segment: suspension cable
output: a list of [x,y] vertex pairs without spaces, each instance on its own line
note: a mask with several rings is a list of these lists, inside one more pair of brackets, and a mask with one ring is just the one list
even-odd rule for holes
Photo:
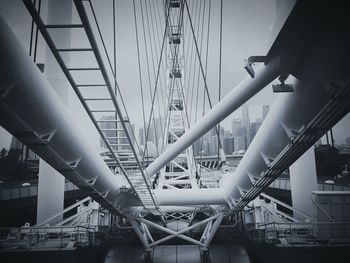
[[[146,143],[147,145],[146,138],[146,129],[145,131],[146,123],[145,113],[144,98],[143,87],[142,82],[143,84],[142,77],[141,64],[140,57],[139,42],[138,33],[137,20],[136,13],[135,0],[133,0],[134,19],[135,29],[136,44],[137,50],[138,62],[139,76],[140,88],[141,98],[142,110],[142,114],[144,126],[143,130],[144,134],[145,145]],[[145,148],[144,149],[142,157],[142,160],[144,160],[144,157],[146,153]],[[145,165],[143,161],[143,165]],[[148,151],[147,154],[148,156]]]
[[[197,72],[196,73],[197,63],[197,59],[195,59],[194,64],[194,74],[192,79],[192,83],[191,90],[192,90],[191,95],[191,101],[190,106],[191,104],[190,116],[190,120],[192,123],[193,109],[193,99],[196,91],[195,87],[195,83]],[[197,27],[197,36],[199,39],[200,25],[200,16],[202,8],[202,2],[204,1],[200,1],[199,9],[198,14],[198,21],[196,20],[194,21],[198,24],[194,26]]]
[[[152,95],[152,91],[151,76],[149,62],[149,56],[148,51],[146,34],[145,23],[143,7],[142,0],[140,0],[141,16],[142,20],[143,34],[145,50],[146,58],[146,63],[148,75],[149,89],[150,96],[152,101],[153,101]],[[155,139],[157,156],[158,155],[159,155],[158,149],[157,132],[156,125],[154,121],[151,121],[153,115],[153,119],[154,117],[153,111],[151,111],[150,116],[150,123],[148,123],[148,126],[151,125],[152,122],[153,125]],[[148,149],[148,144],[147,146],[148,137],[150,136],[148,131],[148,127],[147,128],[146,137],[145,142],[146,140],[145,149],[149,150]],[[155,75],[155,70],[153,67],[153,72]],[[151,55],[153,60],[153,52]],[[150,45],[151,47],[151,43],[150,41]],[[155,92],[154,97],[156,94]]]
[[[113,52],[114,72],[116,72],[116,13],[115,4],[116,6],[115,0],[113,0],[112,5],[112,10],[113,16],[112,14],[113,22]],[[118,141],[118,134],[119,136],[118,127],[118,122],[116,122],[116,129],[115,133],[116,139],[116,148],[117,152],[119,150]],[[117,91],[116,84],[114,81],[114,91],[116,97],[117,95]],[[118,115],[116,111],[115,113],[115,117],[116,121],[118,119]]]
[[[190,88],[191,79],[195,73],[192,74],[192,69],[194,73],[194,71],[195,70],[193,64],[193,55],[195,47],[193,41],[192,42],[190,55],[189,66],[189,77],[187,82],[187,86],[185,82],[185,86],[186,94],[187,94],[189,99],[187,101],[187,108],[189,108],[190,94],[192,94],[193,90],[191,89]],[[194,12],[195,20],[196,22],[196,18],[198,7],[198,1],[196,1],[195,11]],[[188,19],[190,16],[191,15],[188,15]],[[190,43],[190,38],[188,42]],[[195,61],[195,58],[194,59]]]
[[[33,43],[34,31],[34,27],[35,23],[34,22],[34,18],[32,18],[31,27],[31,34],[29,46],[29,56],[32,56],[32,47]],[[34,8],[36,5],[36,0],[34,0],[33,5],[34,3]]]
[[[207,36],[206,51],[205,70],[205,77],[207,77],[208,58],[209,48],[210,31],[211,13],[211,0],[209,0],[208,17]],[[204,116],[205,112],[206,96],[205,91],[203,94],[203,101],[202,116]],[[202,165],[203,153],[203,137],[201,137],[201,149],[200,162]],[[201,174],[201,169],[200,171],[200,176]]]
[[[114,78],[114,81],[120,97],[122,104],[124,110],[127,118],[130,122],[130,118],[126,108],[124,100],[117,81],[116,76],[116,72],[114,72],[110,58],[105,44],[97,18],[92,2],[89,0],[89,4],[96,24],[99,35],[103,46],[105,54],[107,58],[110,69]],[[130,128],[130,133],[132,137],[129,138],[129,143],[132,149],[134,148],[131,140],[132,138],[135,143],[135,144],[138,149],[139,153],[141,153],[141,151],[133,130],[131,129]],[[136,151],[133,151],[134,156],[136,161],[137,161],[139,168],[142,169],[141,165],[137,156]],[[129,132],[125,130],[125,134]],[[120,116],[122,121],[123,116]]]
[[[220,9],[220,38],[219,57],[219,83],[218,98],[219,103],[221,99],[221,89],[222,71],[222,31],[223,5],[223,0],[221,0]],[[219,171],[220,166],[219,164],[220,152],[220,148],[219,139],[221,131],[220,122],[218,123],[218,127],[217,129],[219,130],[217,150],[217,160],[218,164],[217,168]]]
[[[193,26],[188,7],[187,0],[184,0],[186,8],[188,13],[190,25],[194,40],[196,49],[196,51],[198,58],[202,75],[204,80],[204,84],[207,95],[208,100],[210,108],[212,108],[212,104],[211,101],[207,84],[206,79],[206,75],[205,77],[203,66],[202,64],[200,55],[197,42],[194,31]],[[221,149],[222,147],[221,141],[220,139],[219,132],[217,128],[217,126],[215,126],[216,134],[217,132],[218,142]]]
[[[155,73],[155,63],[154,59],[157,54],[153,52],[152,38],[149,35],[148,39],[149,41],[150,51],[151,55],[153,72]],[[150,20],[149,18],[151,18],[153,22],[153,18],[150,14],[150,11],[148,14],[148,9],[147,0],[145,0],[145,8],[146,18],[148,30],[149,33],[151,31]],[[153,115],[154,119],[153,122],[155,137],[155,142],[156,146],[157,154],[159,157],[158,137],[158,131],[157,126],[155,122],[155,112]],[[160,114],[159,96],[159,92],[154,93],[156,97],[155,101],[157,102],[158,112],[158,118]],[[155,35],[153,23],[152,24],[152,34],[155,42]],[[159,78],[159,83],[161,87],[162,85],[161,78]],[[161,125],[161,118],[159,118],[159,121]],[[162,89],[161,88],[157,90],[157,91]]]
[[[38,41],[39,29],[37,25],[36,29],[35,40],[34,55],[34,62],[36,62],[37,56],[37,51]],[[41,8],[41,0],[39,0],[38,7],[38,13],[40,16]]]
[[[157,17],[157,19],[155,19],[155,22],[157,30],[157,37],[159,45],[159,50],[161,46],[161,33],[159,32],[162,32],[162,23],[164,20],[162,16],[160,14],[160,8],[158,2],[160,1],[156,1],[156,4],[154,4],[154,1],[151,1],[154,10],[157,10],[157,16],[155,13],[155,17]],[[166,60],[161,61],[163,65],[162,69],[163,83],[166,83],[167,81],[166,77],[167,75],[166,69],[167,71],[166,64]],[[166,111],[167,103],[165,98],[163,101],[164,112]],[[166,87],[166,85],[164,85],[164,89],[165,94],[167,92]],[[164,4],[163,6],[162,4],[161,7],[165,8]],[[166,52],[166,50],[164,54],[168,54]],[[161,89],[162,91],[164,90],[162,89]],[[164,135],[164,130],[163,133]],[[159,20],[159,24],[158,22]]]
[[[146,4],[146,12],[148,12],[147,10],[149,9],[149,15],[150,19],[148,19],[147,20],[149,25],[149,21],[150,20],[151,21],[150,24],[152,28],[152,33],[154,41],[153,44],[154,42],[154,56],[152,56],[152,61],[153,71],[155,71],[154,68],[155,68],[154,57],[156,58],[158,57],[157,50],[157,45],[156,36],[155,32],[157,32],[157,36],[159,41],[159,35],[158,30],[155,29],[154,23],[153,14],[150,2],[145,0]],[[160,115],[161,113],[160,104],[159,93],[162,100],[164,100],[164,96],[162,87],[164,86],[163,83],[162,78],[159,78],[160,87],[159,90],[161,92],[157,92],[157,100],[158,114],[160,125],[161,128],[162,124],[162,119]],[[151,45],[151,53],[152,51],[152,47],[153,45]],[[150,30],[150,26],[149,26],[149,30]],[[152,39],[150,38],[149,38],[150,40]],[[148,6],[147,3],[147,2],[148,2]]]
[[[197,82],[197,92],[195,108],[195,115],[194,113],[195,120],[195,124],[197,120],[198,105],[199,93],[200,79],[200,69],[198,69]],[[202,54],[203,41],[204,27],[204,18],[205,14],[206,0],[204,0],[204,6],[202,18],[202,26],[201,33],[200,48]]]
[[[159,61],[157,69],[157,73],[155,82],[155,86],[153,95],[152,99],[151,110],[150,114],[149,119],[146,136],[147,136],[148,139],[150,125],[151,119],[153,113],[155,97],[156,97],[155,95],[157,91],[158,85],[157,86],[159,77],[161,63],[163,55],[163,51],[164,49],[166,36],[167,28],[167,23],[164,30],[162,45],[162,46],[160,54]],[[166,20],[168,19],[169,15],[169,11],[170,5],[167,11],[167,15]],[[147,144],[146,145],[147,147]]]

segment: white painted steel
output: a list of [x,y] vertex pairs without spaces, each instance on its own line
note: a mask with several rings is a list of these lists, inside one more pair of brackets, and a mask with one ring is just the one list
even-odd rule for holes
[[213,127],[237,109],[258,92],[276,78],[279,74],[279,59],[275,59],[265,65],[261,65],[256,71],[256,77],[253,79],[248,76],[241,82],[215,106],[187,132],[183,135],[152,163],[145,169],[145,174],[150,177],[154,175],[168,163]]
[[[37,223],[41,222],[49,217],[57,214],[63,210],[64,206],[64,190],[65,178],[58,172],[43,160],[40,160],[39,167],[37,211]],[[56,61],[56,60],[47,46],[46,51],[45,68],[44,73],[51,86],[66,106],[68,105],[70,85]],[[47,24],[72,23],[72,0],[52,1],[48,1],[47,16]],[[54,30],[53,32],[58,46],[70,48],[71,44],[71,32],[68,30]],[[69,53],[65,55],[65,60],[67,64],[70,62],[70,58]],[[55,219],[56,223],[63,220],[63,214]]]
[[[200,212],[211,212],[212,210],[209,206],[205,207],[201,205],[195,206],[197,205],[192,205],[190,206],[160,206],[159,209],[164,213],[182,213],[195,212],[193,213]],[[141,211],[141,215],[142,214],[148,213],[148,210],[144,209]]]
[[[228,178],[225,184],[225,199],[232,208],[235,202],[241,198],[243,192],[249,190],[253,185],[250,178],[252,176],[259,178],[262,173],[268,168],[268,158],[271,161],[284,149],[291,140],[287,133],[293,130],[296,131],[300,130],[303,126],[308,124],[312,119],[332,97],[327,89],[329,86],[317,81],[311,81],[307,87],[294,78],[294,93],[280,94],[253,140],[232,177]],[[317,99],[314,98],[317,93]]]
[[224,192],[220,189],[169,189],[163,190],[159,189],[155,189],[154,192],[159,206],[182,206],[205,205],[221,205],[226,204],[224,197]]
[[[313,146],[307,151],[289,168],[290,176],[291,193],[293,208],[294,208],[306,214],[310,215],[314,221],[317,217],[317,208],[312,201],[312,191],[318,191],[315,151]],[[301,221],[305,218],[299,214],[293,211],[293,216]]]
[[[97,177],[94,187],[98,193],[108,192],[108,199],[112,201],[115,200],[119,190],[118,180],[109,169],[96,150],[82,134],[62,102],[51,87],[40,71],[30,58],[2,17],[0,15],[0,85],[5,88],[9,86],[12,86],[8,93],[1,99],[0,103],[10,111],[12,115],[23,122],[35,132],[40,135],[55,132],[52,138],[47,145],[58,156],[67,163],[77,161],[79,162],[75,170],[81,177],[72,182],[76,183],[79,182],[81,188],[90,187],[87,181],[92,180]],[[40,156],[57,170],[57,164],[47,152],[41,151]],[[13,123],[6,122],[0,118],[0,124],[11,132],[16,132],[16,128]]]
[[220,213],[218,217],[219,218],[216,218],[215,222],[211,228],[210,226],[209,232],[205,233],[205,239],[202,241],[205,241],[203,246],[203,250],[207,250],[218,229],[222,221],[224,216],[223,213]]

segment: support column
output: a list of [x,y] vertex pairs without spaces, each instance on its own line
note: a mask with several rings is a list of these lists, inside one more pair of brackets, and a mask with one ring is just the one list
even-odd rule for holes
[[140,225],[134,219],[130,218],[129,217],[129,221],[137,235],[144,246],[144,247],[146,251],[150,251],[151,249],[148,241],[145,235],[141,229]]
[[218,229],[222,221],[224,216],[223,213],[220,213],[219,217],[215,220],[215,223],[211,226],[209,226],[209,227],[205,241],[202,249],[204,250],[208,250],[208,248]]
[[[290,178],[291,188],[292,202],[292,206],[298,210],[316,219],[316,208],[311,199],[312,195],[312,191],[317,191],[317,179],[314,147],[312,146],[309,150],[304,153],[294,164],[290,166]],[[300,214],[294,212],[294,217],[304,220],[304,218],[300,218]]]
[[[44,160],[40,159],[39,170],[38,195],[37,208],[37,225],[47,219],[63,211],[64,207],[64,188],[65,178],[58,172],[48,164]],[[64,75],[61,69],[58,65],[49,48],[47,48],[46,53],[45,75],[52,86],[65,105],[68,106],[69,84]],[[53,0],[49,0],[47,12],[47,24],[61,24],[66,23],[68,24],[72,22],[72,0],[63,0],[59,1]],[[52,33],[54,36],[56,46],[67,48],[71,46],[71,33],[69,29],[53,29]],[[62,215],[55,218],[55,222],[51,223],[59,222],[63,219],[63,215]],[[65,58],[69,61],[68,57]]]

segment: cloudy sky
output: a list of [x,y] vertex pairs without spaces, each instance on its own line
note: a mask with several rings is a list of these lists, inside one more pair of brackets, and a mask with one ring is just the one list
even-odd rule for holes
[[[294,1],[284,1],[285,5],[281,5],[281,1],[269,0],[223,0],[222,29],[222,47],[221,98],[233,89],[247,74],[243,67],[244,59],[252,55],[263,55],[267,53]],[[141,96],[135,28],[135,21],[133,1],[129,0],[116,0],[116,66],[117,80],[131,120],[139,128],[143,125]],[[144,106],[147,119],[151,108],[151,95],[155,86],[155,76],[160,54],[164,29],[164,17],[163,0],[148,1],[142,0],[135,0],[137,35],[140,51],[140,59],[144,100]],[[220,14],[220,0],[204,0],[200,1],[188,0],[189,11],[201,54],[202,63],[207,65],[207,83],[213,105],[218,102],[219,86]],[[183,56],[184,64],[185,88],[189,100],[195,101],[199,97],[198,107],[202,108],[203,102],[204,82],[199,70],[199,65],[187,12],[184,14],[184,42],[185,50]],[[0,0],[0,13],[9,24],[25,48],[29,49],[30,30],[31,20],[21,0]],[[93,3],[97,17],[109,54],[113,60],[113,31],[112,0],[94,0]],[[98,145],[98,137],[71,88],[67,85],[66,89],[69,93],[68,108],[86,136],[93,138]],[[272,89],[269,85],[248,102],[250,110],[251,119],[260,118],[262,105],[272,104],[277,95],[272,93]],[[162,95],[166,94],[166,48],[161,60],[160,80],[157,87],[157,98],[155,106],[155,118],[162,112]],[[339,144],[348,135],[349,115],[346,120],[342,121],[334,131]],[[45,63],[50,55],[45,49],[43,41],[39,36],[38,61]],[[6,146],[11,138],[2,128],[0,134],[0,147]],[[72,32],[72,43],[84,42],[84,39],[79,32]],[[228,129],[232,118],[242,114],[239,110],[226,119],[223,124]],[[82,62],[86,64],[90,62],[88,57],[71,58],[71,63]],[[42,15],[45,21],[47,11],[47,0],[43,0]],[[203,114],[199,110],[196,117],[192,106],[192,124]],[[99,77],[92,74],[88,76],[77,76],[82,79],[93,78],[96,82]],[[95,96],[104,92],[96,90],[87,95]],[[205,52],[208,38],[208,59],[206,60]],[[73,11],[73,20],[77,22],[77,15]],[[207,101],[205,111],[209,110]]]

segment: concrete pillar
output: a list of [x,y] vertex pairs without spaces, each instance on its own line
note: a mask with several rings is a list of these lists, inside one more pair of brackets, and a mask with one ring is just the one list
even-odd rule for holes
[[[64,177],[42,159],[40,159],[39,168],[39,185],[38,190],[37,213],[37,223],[40,223],[54,215],[58,214],[59,212],[63,211],[64,203]],[[53,220],[50,225],[57,223],[63,219],[63,214]]]
[[[290,178],[291,188],[292,202],[292,206],[302,212],[316,219],[316,207],[313,203],[311,199],[312,195],[312,191],[317,191],[317,179],[314,147],[312,146],[309,150],[302,155],[294,164],[290,166]],[[294,213],[294,217],[303,219],[298,213]]]
[[[38,196],[37,207],[37,223],[39,223],[50,217],[59,213],[64,210],[64,186],[65,178],[58,172],[44,161],[40,158],[39,171]],[[46,53],[45,73],[46,77],[58,95],[66,106],[68,106],[69,84],[48,47]],[[69,24],[72,20],[72,0],[63,0],[59,1],[55,0],[49,0],[47,10],[47,24]],[[71,33],[69,29],[52,29],[53,38],[57,47],[66,48],[71,47]],[[63,219],[63,215],[54,219],[51,224],[61,221]],[[69,61],[68,53],[65,56],[65,61]]]

